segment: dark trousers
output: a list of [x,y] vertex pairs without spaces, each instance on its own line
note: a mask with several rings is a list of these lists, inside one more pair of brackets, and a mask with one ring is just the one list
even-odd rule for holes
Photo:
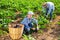
[[27,35],[28,34],[30,33],[30,29],[33,27],[31,23],[29,23],[27,27],[27,25],[24,25],[24,31]]
[[[50,14],[49,12],[50,16],[50,21],[52,18],[53,10],[52,8]],[[49,8],[47,8],[46,11],[46,16],[49,10]]]

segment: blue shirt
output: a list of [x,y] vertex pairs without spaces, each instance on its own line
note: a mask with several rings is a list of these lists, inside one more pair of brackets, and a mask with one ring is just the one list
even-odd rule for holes
[[28,25],[29,23],[33,23],[38,24],[37,20],[33,18],[30,19],[26,17],[26,19],[25,17],[21,23],[22,24]]
[[[49,14],[51,11],[51,9],[55,10],[54,4],[51,2],[47,2],[47,8],[49,9],[48,12]],[[43,6],[43,8],[44,8],[44,7]]]

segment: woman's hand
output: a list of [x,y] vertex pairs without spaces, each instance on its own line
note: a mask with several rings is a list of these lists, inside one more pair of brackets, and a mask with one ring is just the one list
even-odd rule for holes
[[38,23],[37,25],[37,30],[39,30]]

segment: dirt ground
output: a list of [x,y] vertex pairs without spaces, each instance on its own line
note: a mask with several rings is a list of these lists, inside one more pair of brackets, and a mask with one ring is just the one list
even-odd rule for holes
[[60,34],[60,25],[57,25],[57,22],[60,21],[60,16],[57,16],[56,19],[52,20],[54,21],[50,23],[48,29],[48,31],[46,33],[44,30],[43,34],[34,33],[33,35],[35,39],[36,37],[36,40],[60,40],[59,38]]
[[[53,20],[54,21],[50,23],[48,29],[47,27],[48,30],[43,32],[42,34],[40,33],[32,33],[32,36],[37,40],[60,40],[59,38],[60,36],[60,25],[57,24],[58,21],[60,21],[60,16],[58,16]],[[0,36],[0,40],[13,40],[8,36],[10,35],[5,35],[7,36]],[[24,40],[22,37],[20,40]]]

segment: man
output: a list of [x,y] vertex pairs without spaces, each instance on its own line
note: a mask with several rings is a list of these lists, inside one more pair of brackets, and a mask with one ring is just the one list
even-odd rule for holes
[[34,13],[31,11],[29,11],[27,15],[27,17],[25,17],[21,23],[22,24],[24,25],[24,31],[29,34],[30,33],[30,29],[33,28],[32,22],[33,24],[34,22],[37,26],[37,31],[39,28],[38,27],[38,23],[36,19],[32,18],[32,17]]
[[[47,18],[49,14],[50,16],[50,22],[52,22],[52,14],[55,8],[54,5],[54,3],[50,2],[47,2],[43,3],[43,9],[45,8],[46,10],[46,16]],[[43,10],[43,11],[44,11],[45,10]]]

